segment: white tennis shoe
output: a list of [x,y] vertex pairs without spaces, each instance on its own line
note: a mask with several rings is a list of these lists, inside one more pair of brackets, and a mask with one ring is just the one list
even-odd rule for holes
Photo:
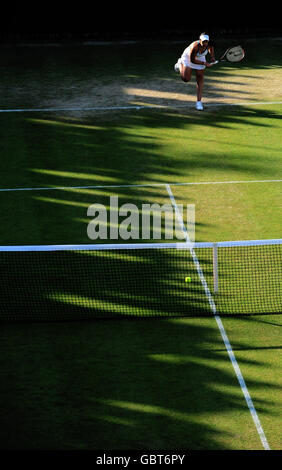
[[199,110],[203,110],[204,109],[203,105],[201,101],[197,101],[196,104],[196,109]]

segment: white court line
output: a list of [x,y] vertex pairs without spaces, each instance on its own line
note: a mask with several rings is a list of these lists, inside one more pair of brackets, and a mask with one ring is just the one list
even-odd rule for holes
[[[89,111],[104,110],[108,110],[139,109],[143,106],[114,106],[110,107],[75,107],[69,108],[71,107],[51,108],[24,108],[4,109],[0,109],[0,113],[4,113],[31,112],[48,112],[69,111]],[[144,106],[142,107],[146,107],[148,106]]]
[[232,184],[237,184],[260,183],[271,183],[282,182],[282,179],[277,179],[273,180],[253,180],[231,181],[222,181],[200,182],[194,182],[172,183],[159,183],[137,184],[109,185],[98,185],[76,186],[69,186],[47,187],[34,187],[6,188],[0,188],[0,192],[26,191],[56,190],[79,189],[94,189],[117,188],[154,187],[159,187],[168,185],[173,186],[181,186],[204,185],[209,185]]
[[229,356],[232,365],[235,372],[248,407],[255,425],[263,447],[266,450],[271,450],[267,440],[249,392],[233,351],[229,340],[220,317],[217,313],[215,304],[213,298],[209,289],[191,241],[190,241],[188,232],[186,228],[181,214],[178,209],[174,196],[169,185],[167,183],[166,188],[170,198],[171,202],[175,209],[180,225],[182,228],[187,243],[187,247],[189,248],[200,279],[203,286],[211,308],[218,326],[222,338]]
[[[0,113],[8,113],[41,112],[51,112],[74,111],[88,111],[111,110],[128,110],[153,109],[157,109],[190,108],[194,108],[195,104],[191,102],[187,102],[187,104],[177,105],[178,104],[168,105],[141,105],[115,106],[108,106],[86,107],[65,107],[43,108],[22,108],[0,109]],[[206,108],[213,107],[240,106],[272,105],[282,104],[282,101],[269,101],[265,102],[245,102],[225,103],[221,102],[215,103],[205,103]]]

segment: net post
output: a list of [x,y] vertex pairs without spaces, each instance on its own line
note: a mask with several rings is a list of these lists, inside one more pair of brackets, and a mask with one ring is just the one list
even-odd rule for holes
[[215,294],[218,293],[218,245],[217,243],[213,243],[213,274],[214,292]]

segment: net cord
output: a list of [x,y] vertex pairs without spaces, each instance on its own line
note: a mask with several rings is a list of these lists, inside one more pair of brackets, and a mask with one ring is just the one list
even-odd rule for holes
[[[114,250],[147,249],[186,249],[209,248],[214,248],[214,242],[197,242],[193,243],[188,241],[187,242],[171,243],[136,243],[126,244],[122,243],[116,244],[80,244],[58,245],[60,244],[52,245],[10,245],[0,246],[0,252],[7,252],[12,251],[16,252],[25,251],[81,251],[85,250],[89,251],[96,250]],[[241,246],[254,246],[277,245],[282,244],[282,239],[267,239],[265,240],[256,240],[234,241],[227,241],[215,242],[218,248]]]

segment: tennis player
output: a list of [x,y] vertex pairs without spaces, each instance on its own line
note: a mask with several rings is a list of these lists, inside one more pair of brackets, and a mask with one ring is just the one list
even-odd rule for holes
[[[202,33],[199,38],[200,39],[191,43],[184,51],[182,55],[178,60],[178,61],[175,65],[175,71],[179,73],[180,72],[181,77],[184,82],[189,82],[192,74],[192,70],[195,70],[196,75],[197,89],[197,97],[196,110],[203,110],[202,97],[204,81],[204,71],[206,67],[210,67],[215,60],[214,51],[214,47],[210,40],[209,35]],[[209,52],[211,62],[206,62],[206,56]]]

